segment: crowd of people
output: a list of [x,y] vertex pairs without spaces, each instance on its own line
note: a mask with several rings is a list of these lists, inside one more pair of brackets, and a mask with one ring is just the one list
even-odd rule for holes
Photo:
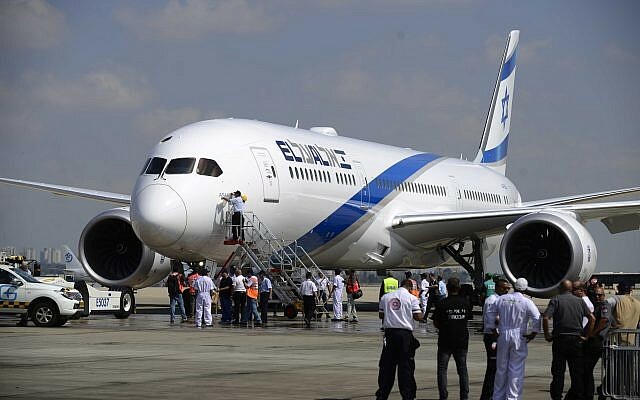
[[[550,397],[555,400],[563,398],[565,371],[568,366],[571,384],[564,400],[592,399],[603,391],[595,383],[593,373],[603,350],[603,344],[611,327],[638,329],[640,322],[640,302],[631,296],[631,286],[619,285],[617,295],[606,299],[603,287],[594,282],[564,281],[560,287],[560,293],[550,300],[545,311],[541,313],[532,301],[523,294],[528,288],[527,280],[519,277],[512,286],[506,279],[496,279],[484,286],[489,288],[483,307],[483,341],[486,353],[486,368],[480,400],[522,399],[528,345],[541,331],[552,346]],[[380,287],[379,315],[384,333],[384,342],[379,364],[377,399],[387,399],[394,384],[396,369],[402,399],[415,399],[415,353],[420,344],[413,334],[414,320],[421,322],[431,321],[438,332],[437,353],[437,383],[440,399],[448,399],[447,368],[452,356],[455,362],[461,399],[469,399],[469,380],[466,361],[469,341],[468,321],[472,318],[472,306],[467,296],[462,295],[459,278],[449,278],[446,282],[433,274],[422,273],[419,284],[408,270],[402,283],[390,274],[384,278]],[[176,321],[175,306],[179,307],[182,322],[192,319],[195,326],[212,326],[212,297],[220,302],[222,324],[252,324],[258,326],[267,325],[269,301],[272,297],[273,288],[271,280],[262,271],[256,276],[248,269],[245,274],[235,267],[231,276],[223,269],[214,283],[206,268],[195,269],[186,279],[176,267],[167,280],[170,303],[170,322]],[[348,271],[346,280],[337,269],[331,282],[324,275],[315,277],[308,272],[301,286],[304,326],[311,327],[311,320],[322,316],[317,311],[316,304],[325,305],[330,297],[333,301],[333,321],[358,322],[355,300],[363,294],[355,271]],[[347,292],[347,313],[343,317],[342,290]]]
[[[571,386],[563,399],[574,400],[591,399],[603,393],[602,388],[595,388],[593,372],[603,350],[603,344],[611,328],[637,329],[640,325],[640,302],[631,296],[631,287],[623,284],[618,285],[618,295],[605,299],[604,287],[594,282],[564,281],[560,288],[560,293],[550,300],[545,311],[541,313],[532,301],[523,294],[528,288],[527,279],[518,278],[511,293],[511,283],[504,279],[496,279],[491,286],[492,292],[486,297],[483,308],[483,339],[487,360],[486,369],[480,399],[522,399],[529,343],[543,330],[545,339],[552,344],[550,396],[554,400],[563,398],[565,371],[568,364]],[[450,358],[454,358],[458,378],[460,399],[469,399],[469,380],[466,361],[469,338],[468,322],[472,314],[472,307],[466,296],[461,295],[460,280],[449,277],[444,290],[434,276],[421,275],[423,279],[416,297],[416,283],[408,272],[405,279],[399,284],[390,274],[383,280],[380,291],[379,315],[383,321],[384,339],[379,364],[377,399],[387,399],[393,386],[396,368],[400,393],[403,399],[416,399],[415,369],[415,350],[421,345],[412,332],[414,328],[413,320],[424,322],[428,315],[430,297],[436,308],[430,318],[438,332],[437,353],[437,383],[440,399],[448,399],[447,369]],[[632,345],[634,337],[625,339]]]

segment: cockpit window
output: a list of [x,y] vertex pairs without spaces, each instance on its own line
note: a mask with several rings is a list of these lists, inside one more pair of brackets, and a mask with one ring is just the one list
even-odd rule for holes
[[144,174],[151,161],[151,158],[148,158],[145,163],[140,173],[140,174]]
[[177,158],[171,160],[165,171],[165,174],[190,174],[193,170],[195,162],[195,158]]
[[199,161],[197,169],[197,174],[211,176],[216,177],[220,176],[223,172],[216,161],[210,159],[202,158]]
[[152,158],[146,170],[146,174],[148,174],[159,175],[162,171],[165,165],[167,160],[163,158],[157,157],[153,157],[155,158]]

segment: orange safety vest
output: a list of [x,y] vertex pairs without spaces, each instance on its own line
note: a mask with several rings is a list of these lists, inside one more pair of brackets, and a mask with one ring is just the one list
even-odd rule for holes
[[352,279],[350,275],[347,280],[346,287],[346,292],[349,293],[353,293],[357,292],[360,288],[359,283],[357,279]]
[[247,296],[253,299],[257,299],[258,297],[258,281],[257,277],[253,276],[252,275],[249,279],[250,283],[251,281],[251,286],[247,288]]

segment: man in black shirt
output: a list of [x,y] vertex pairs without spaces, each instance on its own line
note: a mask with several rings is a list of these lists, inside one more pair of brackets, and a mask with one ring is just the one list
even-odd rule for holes
[[447,370],[450,357],[454,358],[459,378],[460,394],[460,400],[468,400],[469,384],[466,362],[469,335],[466,322],[471,318],[471,308],[466,298],[459,295],[460,289],[459,278],[449,278],[447,282],[448,297],[439,302],[432,317],[434,325],[439,331],[437,357],[437,378],[440,400],[448,399],[447,380]]
[[[572,399],[581,400],[585,399],[584,386],[584,345],[586,338],[591,335],[595,319],[584,301],[571,293],[572,289],[572,281],[564,280],[560,288],[561,293],[550,300],[548,306],[543,315],[543,327],[546,341],[552,342],[552,363],[551,367],[552,379],[550,386],[550,395],[553,400],[561,400],[564,384],[564,377],[566,365],[568,364],[571,381],[571,387]],[[553,335],[549,331],[549,319],[553,319]],[[584,330],[582,325],[583,316],[588,318],[588,322]]]
[[232,289],[233,282],[226,269],[222,271],[222,277],[219,284],[219,297],[222,309],[221,324],[231,324],[232,312]]

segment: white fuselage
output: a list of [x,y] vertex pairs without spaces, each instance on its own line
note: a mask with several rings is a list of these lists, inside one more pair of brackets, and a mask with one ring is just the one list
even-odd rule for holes
[[[199,122],[179,129],[168,135],[152,149],[148,158],[159,157],[168,161],[179,158],[195,158],[195,165],[191,173],[141,173],[131,195],[131,221],[136,233],[149,247],[170,258],[187,260],[208,259],[224,261],[234,248],[223,244],[226,231],[224,224],[229,204],[221,197],[238,190],[247,195],[246,210],[254,212],[275,235],[287,240],[297,240],[314,258],[319,265],[373,269],[405,265],[428,266],[441,264],[444,260],[436,248],[447,240],[434,231],[434,239],[417,246],[406,243],[389,229],[393,217],[398,215],[450,211],[507,208],[520,203],[520,196],[514,185],[504,176],[478,164],[412,150],[256,121],[228,119]],[[196,171],[201,158],[214,160],[223,171],[218,177],[201,175]],[[366,254],[376,254],[375,261]]]

